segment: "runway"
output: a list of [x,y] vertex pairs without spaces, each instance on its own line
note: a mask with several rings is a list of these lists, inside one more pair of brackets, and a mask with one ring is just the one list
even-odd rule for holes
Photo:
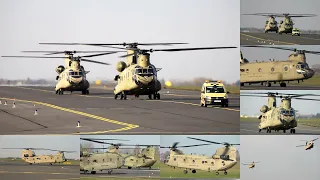
[[0,162],[0,175],[1,179],[8,180],[16,180],[20,179],[27,180],[70,180],[79,179],[79,165],[75,166],[65,165],[38,165],[34,164],[32,165],[20,163],[4,162]]
[[282,35],[275,33],[269,32],[271,33],[247,33],[241,32],[240,35],[240,39],[241,45],[320,45],[320,35],[318,34],[301,34],[301,36],[291,36],[291,34],[282,34]]
[[[229,95],[229,108],[215,107],[200,107],[200,92],[165,90],[161,91],[161,100],[147,100],[145,95],[137,99],[130,95],[128,100],[115,100],[112,90],[90,88],[90,95],[80,95],[79,91],[69,95],[69,91],[62,95],[56,95],[53,87],[16,87],[2,86],[0,89],[0,97],[3,103],[0,106],[0,132],[3,134],[91,134],[122,133],[133,134],[140,133],[163,134],[184,134],[182,133],[191,134],[197,133],[206,134],[239,134],[239,113],[240,100],[239,95]],[[79,120],[81,127],[76,127]],[[7,106],[3,105],[6,98]],[[13,102],[15,102],[15,108],[13,108]]]
[[303,83],[300,85],[288,85],[288,83],[286,87],[280,87],[280,85],[278,84],[272,84],[271,87],[268,87],[260,85],[254,84],[256,85],[249,85],[245,84],[245,85],[240,87],[240,90],[320,90],[320,86],[306,86],[302,85]]
[[[201,179],[195,178],[197,179],[193,178],[161,178],[161,180],[210,180],[210,178],[205,178]],[[240,179],[236,179],[222,178],[212,178],[212,180],[238,180]]]
[[80,178],[85,177],[106,178],[126,177],[131,177],[150,178],[159,178],[160,180],[160,170],[158,169],[118,169],[114,169],[111,174],[108,174],[107,171],[100,171],[95,173],[97,174],[85,174],[81,173],[80,176]]
[[241,120],[240,125],[241,136],[242,135],[291,135],[300,134],[309,135],[320,134],[320,128],[313,127],[309,126],[301,125],[298,124],[298,127],[294,128],[296,129],[296,133],[295,134],[291,134],[290,131],[286,130],[288,131],[285,133],[282,131],[277,132],[273,131],[270,133],[266,133],[266,130],[262,130],[259,134],[258,128],[259,122],[242,122]]

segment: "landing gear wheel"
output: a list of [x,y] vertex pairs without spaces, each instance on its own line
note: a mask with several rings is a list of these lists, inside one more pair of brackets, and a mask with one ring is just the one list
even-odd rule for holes
[[120,98],[121,100],[124,99],[124,94],[121,94]]
[[152,99],[152,95],[150,93],[148,96],[149,99]]
[[89,90],[86,90],[86,94],[89,95]]
[[183,171],[185,175],[186,174],[189,172],[186,170]]
[[293,134],[295,134],[295,129],[290,129],[290,133]]
[[91,174],[96,174],[96,171],[91,171]]
[[111,174],[112,172],[112,170],[108,170],[108,174]]
[[217,170],[216,175],[219,175],[219,172]]
[[59,90],[56,90],[56,94],[60,93],[59,92]]
[[286,130],[284,128],[283,133],[286,133]]
[[207,107],[207,105],[208,104],[204,103],[204,107]]
[[271,129],[268,128],[267,131],[267,133],[271,133]]
[[192,173],[196,173],[196,170],[192,170]]
[[59,89],[59,95],[63,95],[63,90],[61,89]]
[[227,171],[226,172],[225,170],[224,175],[227,175]]
[[157,99],[160,100],[160,95],[161,94],[157,93]]
[[205,105],[201,103],[202,102],[200,101],[201,108],[202,107]]
[[119,98],[118,97],[117,93],[115,96],[115,99]]
[[261,129],[259,129],[259,134],[261,131]]
[[127,99],[127,95],[125,94],[123,95],[125,100]]
[[280,83],[281,88],[282,87],[286,87],[286,83]]
[[271,87],[271,83],[267,83],[266,85],[267,87]]

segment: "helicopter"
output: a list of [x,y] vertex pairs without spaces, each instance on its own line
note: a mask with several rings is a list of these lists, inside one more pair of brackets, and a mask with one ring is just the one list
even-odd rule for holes
[[[86,78],[86,75],[91,71],[85,71],[84,66],[80,65],[80,61],[88,62],[106,65],[110,65],[110,64],[97,61],[89,60],[84,58],[107,55],[112,54],[119,51],[21,51],[24,52],[31,52],[50,53],[45,55],[58,54],[65,54],[66,57],[34,56],[0,56],[2,57],[25,58],[39,58],[43,59],[47,58],[60,59],[65,59],[65,66],[59,65],[56,69],[57,74],[56,79],[58,82],[55,87],[55,94],[63,95],[64,91],[70,91],[71,93],[74,91],[81,91],[83,95],[89,95],[89,88],[90,84]],[[96,52],[100,52],[99,54],[95,54],[75,57],[73,55],[76,53],[94,53]]]
[[[121,155],[124,160],[124,165],[122,165],[128,168],[128,169],[137,168],[147,168],[151,169],[151,168],[156,162],[157,161],[155,157],[156,153],[156,148],[154,148],[160,145],[137,145],[139,146],[143,146],[147,147],[140,150],[142,151],[137,154],[121,154],[119,150],[120,146],[137,146],[135,145],[129,145],[118,143],[117,144],[113,143],[102,142],[101,140],[111,140],[109,139],[99,139],[83,138],[79,138],[82,140],[93,142],[101,144],[107,144],[111,145],[108,148],[107,153],[115,153]],[[92,149],[105,149],[107,148],[89,148]],[[134,149],[132,148],[120,148],[123,149]]]
[[[148,99],[160,99],[160,94],[158,93],[161,89],[161,84],[157,77],[157,72],[163,68],[156,68],[150,61],[150,53],[162,51],[163,52],[188,51],[199,50],[219,49],[234,48],[238,47],[212,47],[190,48],[163,49],[139,49],[138,45],[150,46],[151,45],[167,45],[184,44],[188,43],[139,43],[135,42],[133,43],[126,43],[104,44],[73,43],[41,43],[39,44],[72,45],[88,45],[106,47],[127,50],[127,54],[119,57],[122,58],[127,58],[127,62],[119,61],[116,66],[116,70],[120,73],[115,76],[114,80],[118,82],[114,89],[114,98],[118,99],[120,95],[120,99],[127,99],[127,95],[133,95],[137,98],[141,95],[148,95]],[[124,46],[126,47],[113,47],[114,45]]]
[[255,164],[260,162],[254,162],[254,161],[250,163],[241,163],[244,165],[248,165],[248,168],[251,169],[255,168]]
[[244,15],[252,15],[265,16],[269,17],[269,20],[266,21],[265,26],[264,32],[266,33],[270,32],[274,32],[278,33],[279,28],[278,27],[278,22],[274,19],[278,16],[276,14],[260,13],[256,13],[254,14],[241,14]]
[[[260,123],[258,127],[260,133],[262,129],[266,129],[268,134],[273,130],[277,132],[281,130],[285,133],[290,129],[290,133],[296,134],[296,127],[298,126],[296,116],[296,111],[291,105],[291,100],[294,99],[303,100],[320,101],[320,99],[314,99],[304,98],[301,96],[320,96],[320,95],[306,94],[296,94],[280,93],[276,92],[276,93],[271,92],[265,93],[247,93],[241,92],[240,96],[264,97],[268,97],[268,105],[264,105],[260,108],[260,112],[263,114],[259,116]],[[281,98],[281,105],[277,108],[276,98]]]
[[300,141],[304,141],[307,143],[304,145],[299,145],[295,147],[300,147],[305,146],[305,150],[311,150],[314,146],[314,141],[315,141],[320,138],[317,138],[309,141],[303,140]]
[[288,60],[282,60],[276,61],[274,60],[258,62],[250,62],[244,58],[242,53],[240,50],[240,85],[244,86],[245,83],[252,84],[259,83],[268,87],[272,87],[271,86],[272,81],[275,85],[278,82],[280,85],[280,87],[286,87],[285,81],[289,82],[292,81],[296,81],[299,83],[304,80],[312,78],[315,73],[309,66],[306,61],[306,53],[314,54],[316,55],[320,55],[320,52],[316,51],[298,50],[294,48],[278,47],[261,46],[249,45],[245,45],[241,47],[249,47],[270,48],[284,50],[294,51],[294,53],[289,55]]
[[[277,13],[255,13],[253,14],[241,14],[244,15],[252,15],[265,16],[269,17],[269,21],[268,19],[265,24],[265,28],[264,32],[266,33],[271,32],[275,32],[281,34],[286,33],[284,34],[292,33],[294,23],[292,19],[292,17],[313,17],[318,15],[312,14],[293,14],[285,13],[281,14]],[[278,22],[274,19],[277,17],[284,17],[284,20],[281,20],[279,24],[280,24],[278,28]]]
[[[183,171],[186,175],[188,172],[188,168],[193,174],[198,170],[210,172],[212,171],[216,171],[216,175],[219,175],[219,171],[224,171],[224,174],[227,175],[227,170],[231,168],[236,165],[239,160],[239,154],[236,148],[233,147],[233,145],[241,145],[239,144],[221,143],[212,141],[204,140],[196,138],[189,137],[187,138],[206,142],[211,144],[202,144],[182,146],[178,146],[179,142],[175,142],[172,146],[164,147],[160,146],[160,148],[170,148],[170,154],[164,162],[167,165],[174,168],[182,168],[186,169]],[[217,149],[215,154],[211,157],[205,156],[203,155],[185,154],[180,150],[176,148],[192,147],[199,146],[211,145],[212,144],[221,144],[225,146]]]
[[[65,151],[49,149],[39,148],[1,148],[4,149],[22,149],[22,154],[21,159],[27,163],[31,164],[29,165],[36,164],[49,164],[51,165],[59,163],[60,164],[64,162],[69,161],[65,158],[64,153],[68,153],[77,152],[75,151]],[[36,155],[34,151],[32,150],[40,150],[55,151],[59,151],[55,154],[51,155]]]

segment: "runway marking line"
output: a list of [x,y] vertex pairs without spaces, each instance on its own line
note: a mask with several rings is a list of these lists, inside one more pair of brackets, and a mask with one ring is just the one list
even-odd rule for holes
[[265,41],[269,41],[277,43],[281,43],[291,45],[297,45],[297,44],[286,42],[273,40],[269,40],[261,38],[260,38],[253,36],[241,33],[240,34],[242,35],[256,39]]
[[[191,105],[196,106],[201,106],[198,104],[184,102],[174,101],[161,100],[157,100],[157,101],[162,102],[174,103],[179,104]],[[110,97],[96,96],[80,95],[76,94],[74,95],[80,96],[94,98],[101,98],[108,99],[112,99],[115,97]],[[210,108],[215,108],[227,110],[233,111],[240,112],[240,110],[228,108],[216,107],[212,107]],[[34,90],[38,91],[37,90],[45,92],[52,92],[54,91],[45,90],[35,89],[31,88],[19,87],[17,88],[27,89]],[[147,101],[154,101],[152,100],[144,100]]]
[[0,97],[0,99],[4,99],[8,100],[24,102],[29,103],[37,104],[49,107],[54,109],[58,109],[59,110],[64,111],[75,114],[88,117],[106,122],[107,122],[119,125],[126,126],[126,127],[118,129],[105,131],[87,132],[72,133],[75,134],[97,134],[109,132],[116,132],[128,130],[140,127],[138,125],[130,124],[102,117],[86,113],[74,110],[69,109],[54,105],[46,103],[35,101],[23,100],[19,99],[15,99]]

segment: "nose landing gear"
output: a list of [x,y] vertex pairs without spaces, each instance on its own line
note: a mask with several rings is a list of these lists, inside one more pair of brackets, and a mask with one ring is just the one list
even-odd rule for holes
[[157,93],[151,94],[148,95],[149,99],[152,99],[152,94],[153,96],[153,98],[154,100],[158,99],[159,101],[160,97],[160,94],[156,92]]

